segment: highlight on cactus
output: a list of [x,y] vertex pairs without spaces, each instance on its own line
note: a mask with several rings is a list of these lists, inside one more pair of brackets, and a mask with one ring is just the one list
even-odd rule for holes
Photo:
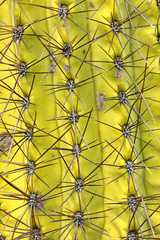
[[8,0],[0,0],[0,7],[0,240],[17,240],[21,239],[36,240],[44,239],[49,240],[107,240],[114,239],[119,240],[160,239],[160,182],[159,177],[160,167],[160,0]]

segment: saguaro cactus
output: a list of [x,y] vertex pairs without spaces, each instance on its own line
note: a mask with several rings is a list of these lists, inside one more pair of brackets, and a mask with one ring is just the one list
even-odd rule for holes
[[159,1],[151,0],[81,0],[1,0],[0,9],[0,144],[0,240],[7,240],[30,239],[35,240],[45,239],[64,240],[94,240],[125,239],[129,240],[148,239],[160,239],[160,215],[159,211],[160,191],[159,175],[160,157],[160,118],[159,49],[160,40],[159,27],[160,10]]

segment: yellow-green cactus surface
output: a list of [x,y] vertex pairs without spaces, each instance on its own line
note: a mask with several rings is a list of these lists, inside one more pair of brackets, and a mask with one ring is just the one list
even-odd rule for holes
[[127,239],[125,240],[160,239],[160,82],[160,0],[26,0],[0,0],[0,7],[0,240],[18,240],[22,239],[33,240],[114,240]]

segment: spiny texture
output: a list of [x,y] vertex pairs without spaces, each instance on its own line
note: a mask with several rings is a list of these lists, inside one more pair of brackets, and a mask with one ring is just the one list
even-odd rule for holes
[[121,239],[133,240],[146,239],[160,239],[160,185],[159,181],[160,151],[160,86],[159,82],[160,32],[159,24],[160,14],[160,4],[158,0],[81,0],[1,0],[0,5],[0,180],[0,240],[17,240],[21,239],[38,240],[42,239],[49,240],[98,240]]

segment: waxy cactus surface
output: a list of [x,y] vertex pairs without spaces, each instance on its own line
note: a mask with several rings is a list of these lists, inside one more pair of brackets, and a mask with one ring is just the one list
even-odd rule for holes
[[160,103],[160,25],[160,4],[159,0],[37,0],[0,0],[0,7],[0,240],[17,240],[21,239],[36,240],[107,240],[114,239],[119,240],[160,239]]

